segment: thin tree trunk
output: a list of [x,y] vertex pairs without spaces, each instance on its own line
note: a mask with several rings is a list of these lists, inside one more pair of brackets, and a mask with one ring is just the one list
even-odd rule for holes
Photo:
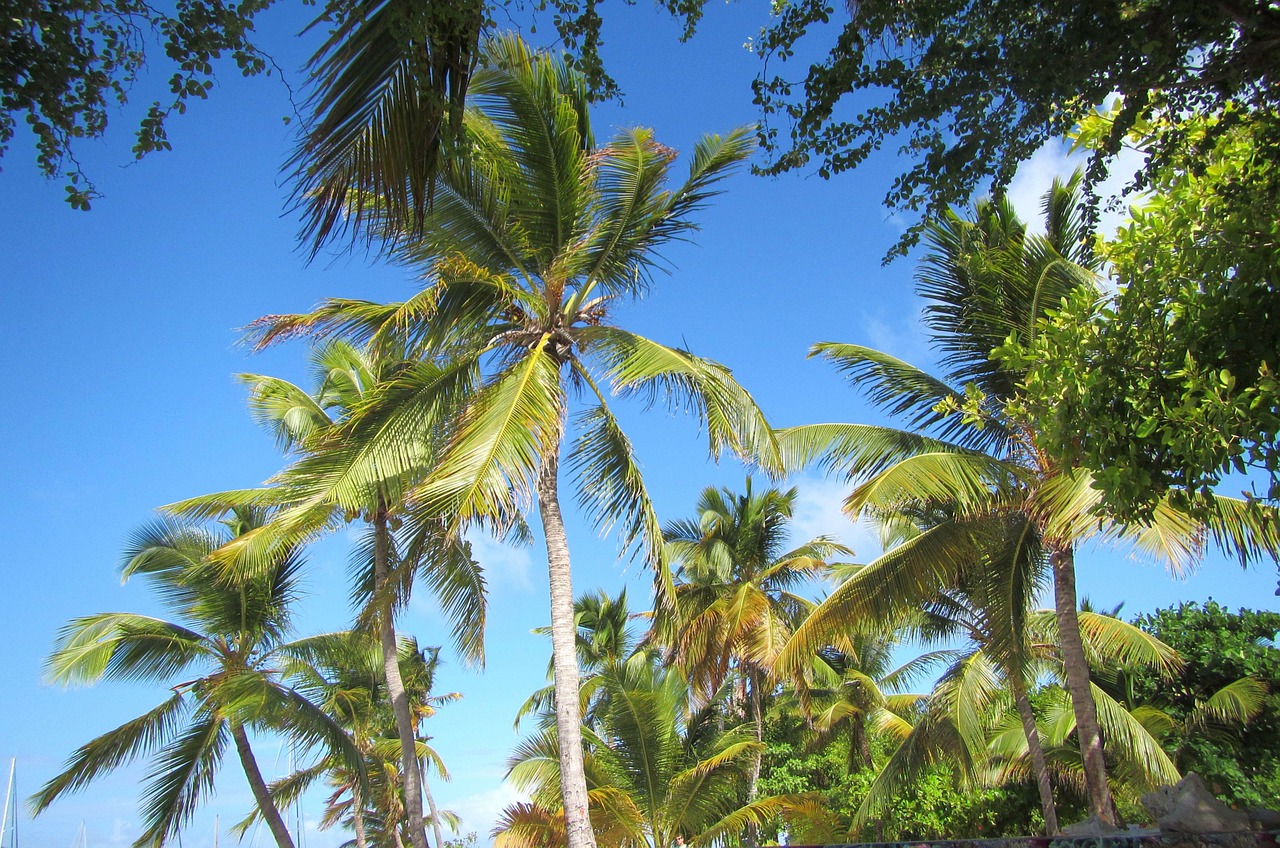
[[359,775],[352,789],[352,819],[356,842],[356,848],[367,848],[367,841],[364,818],[362,794],[360,788]]
[[1090,676],[1079,626],[1073,549],[1069,546],[1057,545],[1051,550],[1050,559],[1054,574],[1055,608],[1067,689],[1071,698],[1080,745],[1091,814],[1107,824],[1115,826],[1117,821],[1107,778],[1100,728],[1090,683]]
[[596,843],[589,816],[579,706],[579,676],[576,653],[576,632],[570,558],[558,496],[558,439],[543,458],[538,481],[538,502],[547,550],[550,591],[556,721],[561,771],[561,785],[568,848],[595,848]]
[[260,813],[270,829],[279,848],[294,848],[294,843],[286,825],[271,797],[270,792],[252,753],[247,734],[242,725],[229,721],[231,733],[245,774]]
[[872,768],[872,755],[867,731],[865,714],[861,713],[853,718],[850,731],[850,748],[847,763],[847,772],[851,775]]
[[422,803],[422,778],[417,755],[416,736],[407,693],[401,677],[398,660],[398,647],[391,602],[385,596],[389,579],[390,541],[385,504],[380,499],[379,507],[372,519],[375,537],[374,561],[375,591],[375,603],[382,602],[385,606],[376,617],[382,651],[387,693],[392,705],[401,746],[401,773],[405,810],[412,848],[429,848],[426,837]]
[[431,818],[431,823],[436,843],[436,848],[443,848],[444,842],[441,828],[440,817],[424,770],[422,781],[422,789]]
[[[762,676],[755,669],[747,669],[747,683],[749,687],[747,701],[752,720],[756,742],[763,744],[763,696],[760,690]],[[762,768],[763,749],[755,751],[750,768],[748,790],[748,803],[754,803],[758,796],[758,784]],[[747,824],[745,843],[749,848],[754,848],[759,845],[759,829],[753,821]]]
[[1009,674],[1009,682],[1014,694],[1035,776],[1044,818],[1046,836],[1055,836],[1059,831],[1059,826],[1049,773],[1032,706],[1027,692],[1025,680],[1019,672]]

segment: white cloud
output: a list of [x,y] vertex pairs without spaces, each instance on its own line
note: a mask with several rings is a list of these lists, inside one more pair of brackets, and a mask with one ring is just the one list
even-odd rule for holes
[[529,800],[528,796],[518,790],[510,783],[504,782],[496,788],[466,796],[460,799],[448,802],[446,806],[454,811],[461,819],[460,834],[476,832],[479,845],[489,844],[489,834],[504,808],[508,805]]
[[524,591],[532,588],[530,577],[532,562],[528,547],[515,546],[498,541],[480,532],[467,532],[466,537],[471,544],[473,557],[483,567],[491,590],[498,587],[509,587]]
[[880,553],[880,545],[873,530],[863,522],[853,523],[842,511],[841,506],[848,493],[848,485],[838,480],[805,477],[794,482],[798,490],[791,525],[792,541],[797,544],[815,536],[824,535],[833,537],[854,551],[858,562],[868,562]]
[[[1055,178],[1067,178],[1087,161],[1083,153],[1068,155],[1068,148],[1064,143],[1050,142],[1020,166],[1008,189],[1008,196],[1021,218],[1026,221],[1032,231],[1043,233],[1043,217],[1041,202]],[[1118,210],[1109,210],[1109,199],[1122,194],[1125,187],[1142,164],[1142,157],[1132,150],[1124,149],[1111,165],[1108,178],[1098,185],[1097,192],[1103,207],[1098,227],[1098,231],[1108,236],[1127,219],[1127,203],[1123,198]]]
[[917,310],[896,312],[892,319],[879,315],[865,314],[860,318],[861,336],[857,339],[859,343],[922,367],[928,365],[929,355],[926,340],[926,333],[921,323],[921,313]]

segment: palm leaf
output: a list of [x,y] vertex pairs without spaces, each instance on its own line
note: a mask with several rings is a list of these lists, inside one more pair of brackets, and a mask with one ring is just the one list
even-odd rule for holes
[[40,813],[65,794],[77,792],[99,777],[130,761],[163,746],[176,731],[177,725],[188,711],[188,703],[181,692],[174,692],[168,699],[146,713],[94,739],[77,749],[64,765],[63,771],[50,780],[33,796],[30,802],[34,813]]
[[651,403],[662,397],[673,410],[693,410],[707,429],[710,454],[717,459],[726,447],[745,461],[754,463],[770,474],[782,473],[782,461],[774,434],[754,400],[733,378],[729,370],[718,364],[613,327],[585,327],[578,331],[585,352],[600,357],[615,391],[644,397]]
[[434,515],[447,516],[451,532],[457,532],[467,522],[490,515],[502,520],[518,511],[519,503],[529,501],[543,457],[558,446],[564,401],[557,365],[540,344],[482,389],[468,405],[461,422],[428,479],[413,492],[413,498]]

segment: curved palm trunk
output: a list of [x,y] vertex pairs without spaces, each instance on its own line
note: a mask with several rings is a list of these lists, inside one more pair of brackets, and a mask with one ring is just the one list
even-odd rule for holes
[[589,816],[579,709],[579,676],[576,653],[576,631],[569,550],[558,498],[558,439],[543,458],[537,486],[538,502],[547,550],[550,591],[556,721],[567,844],[568,848],[595,848],[596,843]]
[[286,825],[276,806],[251,750],[248,737],[242,724],[229,723],[232,736],[249,785],[260,813],[268,825],[279,848],[294,848],[294,843]]
[[1051,548],[1050,557],[1054,578],[1056,616],[1067,687],[1072,703],[1080,745],[1091,813],[1101,821],[1114,826],[1117,820],[1108,782],[1096,706],[1091,690],[1089,669],[1084,651],[1077,613],[1078,606],[1073,551],[1070,546],[1058,544]]
[[[421,773],[417,756],[416,736],[407,694],[400,673],[398,661],[398,644],[390,604],[377,618],[388,697],[391,701],[401,746],[401,770],[405,810],[412,848],[428,848],[422,804]],[[381,503],[372,520],[375,536],[374,564],[375,588],[375,601],[383,597],[389,577],[390,542],[385,504]]]
[[1041,802],[1047,836],[1056,835],[1059,831],[1059,826],[1049,773],[1034,714],[1027,690],[1025,681],[1020,673],[1012,673],[1008,677],[1022,725],[1032,763]]
[[424,772],[422,780],[422,786],[423,792],[431,819],[431,824],[437,848],[441,848],[444,844],[439,815],[434,799]]

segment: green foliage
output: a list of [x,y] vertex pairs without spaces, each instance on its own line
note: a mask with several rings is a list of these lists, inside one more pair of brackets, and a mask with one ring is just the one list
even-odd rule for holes
[[164,128],[169,115],[184,112],[191,100],[205,99],[213,85],[213,62],[230,55],[244,76],[259,74],[268,69],[268,59],[251,40],[255,17],[271,5],[272,0],[179,0],[170,11],[162,11],[141,0],[69,0],[2,0],[0,10],[0,156],[6,151],[22,118],[35,137],[38,169],[47,177],[67,176],[67,201],[75,208],[86,210],[98,192],[80,168],[72,148],[78,139],[101,137],[107,129],[109,110],[128,101],[129,91],[150,56],[154,63],[155,45],[147,43],[157,35],[172,69],[168,100],[152,102],[139,125],[133,150],[136,157],[171,148]]
[[[1272,82],[1280,14],[1268,4],[1245,2],[1204,3],[1199,0],[1007,0],[998,3],[969,0],[861,0],[847,4],[851,16],[835,33],[829,23],[845,9],[824,0],[794,0],[777,4],[777,14],[756,43],[766,59],[784,64],[795,57],[809,66],[803,77],[769,67],[755,83],[756,98],[767,118],[782,125],[765,127],[764,142],[777,153],[770,174],[800,168],[815,162],[824,177],[855,167],[886,144],[896,146],[909,164],[885,197],[887,205],[936,218],[989,185],[1003,190],[1020,164],[1047,142],[1065,135],[1077,118],[1119,90],[1130,96],[1115,125],[1116,132],[1095,155],[1092,176],[1100,175],[1106,160],[1135,121],[1158,112],[1220,114],[1232,100],[1259,111],[1274,106],[1277,92]],[[1188,150],[1185,138],[1170,134],[1162,145],[1171,154]],[[902,251],[918,232],[917,226],[898,248]]]
[[[1066,299],[1041,333],[1022,350],[1005,348],[1030,365],[1025,387],[1032,407],[1045,429],[1045,446],[1094,470],[1097,486],[1106,493],[1105,510],[1123,519],[1146,518],[1168,489],[1190,494],[1213,488],[1230,472],[1259,472],[1267,480],[1256,496],[1274,502],[1280,498],[1280,378],[1280,294],[1275,269],[1280,266],[1280,225],[1273,213],[1280,195],[1280,119],[1270,113],[1252,114],[1227,104],[1216,117],[1139,124],[1131,140],[1142,151],[1157,155],[1165,138],[1176,135],[1182,146],[1171,153],[1152,156],[1151,194],[1133,208],[1130,220],[1102,250],[1120,291],[1099,301],[1082,292]],[[1114,115],[1096,115],[1081,125],[1081,143],[1096,145],[1119,127]]]
[[1197,708],[1225,686],[1247,676],[1255,677],[1270,688],[1260,714],[1242,729],[1210,724],[1196,733],[1180,732],[1165,741],[1175,751],[1180,770],[1198,772],[1215,792],[1230,802],[1245,806],[1272,804],[1280,791],[1280,651],[1275,641],[1280,625],[1280,613],[1242,609],[1234,614],[1211,600],[1203,604],[1185,604],[1138,617],[1136,623],[1176,649],[1186,662],[1185,670],[1171,682],[1135,671],[1132,685],[1136,701],[1155,704],[1184,724]]
[[[957,791],[955,777],[947,765],[935,764],[903,786],[890,811],[872,820],[862,832],[861,839],[898,840],[1015,836],[1035,832],[1042,827],[1035,786],[1030,783],[1013,783],[998,787]],[[838,830],[809,834],[806,828],[814,825],[793,820],[789,825],[792,841],[809,841],[806,836],[825,836],[827,841],[844,841],[851,836],[848,828],[876,778],[876,771],[892,753],[893,743],[881,735],[871,739],[875,769],[849,773],[846,769],[848,755],[839,742],[812,749],[804,744],[799,723],[782,720],[770,723],[760,789],[763,795],[819,793],[821,810],[829,816],[823,825]]]

